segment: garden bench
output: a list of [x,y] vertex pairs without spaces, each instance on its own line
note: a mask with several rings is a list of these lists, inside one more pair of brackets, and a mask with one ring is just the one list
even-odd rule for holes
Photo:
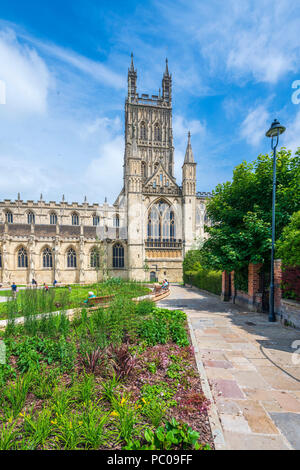
[[116,296],[114,295],[106,295],[108,296],[104,296],[89,298],[87,304],[84,305],[87,305],[89,307],[93,307],[97,308],[97,306],[105,306]]
[[154,295],[156,296],[161,295],[161,294],[169,291],[169,287],[167,288],[163,288],[160,286],[155,286],[153,290]]

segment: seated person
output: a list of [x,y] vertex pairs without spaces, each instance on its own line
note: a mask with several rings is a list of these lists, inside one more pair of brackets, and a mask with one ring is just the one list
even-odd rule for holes
[[88,303],[90,299],[91,299],[96,297],[92,291],[88,292],[88,299],[84,301],[84,303]]
[[167,280],[168,279],[164,279],[162,286],[163,289],[168,289],[169,284]]

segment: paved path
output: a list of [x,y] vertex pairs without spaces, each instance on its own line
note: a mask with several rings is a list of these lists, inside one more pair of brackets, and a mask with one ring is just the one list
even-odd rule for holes
[[[170,296],[159,303],[160,307],[179,308],[187,312],[196,346],[195,350],[204,385],[206,377],[209,383],[208,392],[213,398],[212,411],[213,433],[218,432],[218,425],[224,434],[216,438],[217,448],[236,449],[300,449],[300,331],[286,328],[277,323],[268,323],[267,315],[247,312],[229,303],[221,302],[217,296],[207,294],[195,288],[187,288],[180,286],[172,286]],[[296,350],[291,347],[295,340],[299,341],[298,346],[299,354],[294,354]]]

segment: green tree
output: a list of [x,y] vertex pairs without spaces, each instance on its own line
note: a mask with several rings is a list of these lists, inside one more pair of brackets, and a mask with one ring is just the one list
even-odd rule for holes
[[296,267],[300,266],[300,210],[292,215],[290,222],[283,230],[282,235],[280,239],[277,244],[277,253],[278,257],[282,259],[284,265],[291,267]]
[[[238,271],[242,270],[250,263],[267,262],[270,258],[272,206],[272,182],[273,162],[272,155],[261,155],[252,163],[243,162],[234,169],[232,181],[217,186],[213,193],[213,197],[207,207],[207,213],[212,223],[212,227],[205,227],[210,236],[205,242],[201,250],[201,264],[209,268],[229,271],[233,270]],[[300,148],[293,157],[291,152],[283,148],[277,153],[276,217],[276,240],[280,237],[284,228],[289,222],[292,214],[300,209]]]

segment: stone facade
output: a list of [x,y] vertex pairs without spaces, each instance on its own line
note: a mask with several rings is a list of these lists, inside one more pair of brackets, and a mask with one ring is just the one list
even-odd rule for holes
[[[157,95],[137,94],[137,74],[132,57],[128,75],[128,94],[125,105],[125,142],[123,187],[114,204],[90,204],[85,200],[82,204],[66,202],[64,196],[61,202],[45,202],[42,195],[38,202],[21,200],[20,196],[14,201],[8,200],[0,201],[0,283],[9,284],[13,281],[20,284],[29,284],[34,277],[38,283],[51,283],[54,279],[62,283],[93,282],[107,275],[139,280],[161,279],[166,278],[172,282],[182,281],[182,262],[186,252],[191,249],[197,238],[204,237],[204,223],[206,219],[205,206],[211,194],[196,192],[196,168],[189,133],[185,158],[182,168],[182,185],[178,185],[174,176],[174,152],[172,122],[172,81],[167,62],[162,82],[162,88]],[[99,261],[93,261],[96,252]]]

